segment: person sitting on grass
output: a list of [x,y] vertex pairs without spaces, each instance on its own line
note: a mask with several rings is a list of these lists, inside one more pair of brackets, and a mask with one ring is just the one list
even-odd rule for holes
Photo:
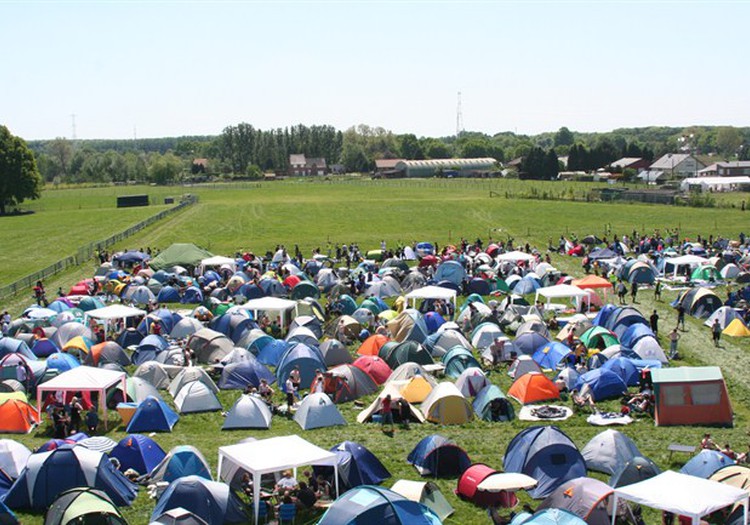
[[700,445],[701,449],[708,450],[719,450],[718,446],[713,440],[710,433],[706,433],[701,441]]

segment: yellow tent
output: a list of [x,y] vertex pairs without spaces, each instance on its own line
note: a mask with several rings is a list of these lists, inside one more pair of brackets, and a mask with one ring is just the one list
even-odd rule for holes
[[0,392],[0,405],[6,401],[11,400],[16,400],[20,401],[27,402],[27,396],[22,392],[15,391],[17,392]]
[[420,403],[425,400],[432,390],[432,387],[429,382],[420,375],[416,375],[409,380],[400,388],[400,392],[404,399],[411,403]]
[[750,330],[740,319],[736,318],[731,321],[723,331],[722,333],[728,336],[737,337],[750,337]]
[[65,344],[62,349],[65,352],[69,352],[78,350],[84,354],[88,354],[90,349],[90,343],[84,337],[80,336],[76,336]]

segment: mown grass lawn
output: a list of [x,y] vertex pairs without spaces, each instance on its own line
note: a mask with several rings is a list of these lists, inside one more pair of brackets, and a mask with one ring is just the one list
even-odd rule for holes
[[[460,237],[507,238],[544,248],[550,238],[555,242],[560,234],[574,232],[580,237],[590,233],[602,235],[607,224],[615,234],[680,227],[683,236],[736,235],[747,225],[744,214],[735,208],[700,209],[650,205],[621,205],[489,197],[490,190],[503,194],[503,182],[462,181],[312,182],[288,182],[181,189],[200,195],[200,203],[140,233],[119,247],[166,246],[173,242],[194,242],[222,255],[248,249],[262,253],[280,243],[291,249],[297,243],[306,255],[318,245],[325,251],[336,244],[358,242],[362,249],[376,249],[383,238],[390,244],[426,240],[442,244],[459,242]],[[491,424],[479,421],[456,427],[441,427],[425,423],[385,436],[375,424],[359,425],[355,420],[358,409],[350,403],[339,406],[349,425],[303,432],[294,422],[275,416],[271,430],[221,432],[222,416],[217,413],[184,416],[171,434],[159,434],[155,438],[165,450],[179,444],[192,444],[202,451],[215,470],[218,447],[251,436],[260,438],[295,433],[325,448],[347,439],[363,443],[381,459],[394,476],[385,486],[400,478],[419,479],[415,470],[405,462],[407,454],[422,437],[435,432],[453,438],[468,451],[473,460],[501,469],[504,451],[511,438],[530,423]],[[721,366],[728,383],[736,417],[733,429],[710,429],[718,443],[730,442],[736,450],[744,450],[748,441],[750,389],[750,343],[724,339],[721,349],[713,349],[708,329],[691,318],[679,346],[685,360],[677,364],[716,364]],[[670,443],[697,444],[705,429],[685,427],[655,427],[647,417],[623,429],[649,457],[663,468],[679,468],[687,458],[676,453],[670,462],[667,447]],[[102,210],[106,219],[93,215],[100,199],[112,199],[111,189],[64,190],[82,193],[82,223],[106,220],[104,236],[125,226],[107,210]],[[488,524],[486,513],[452,495],[457,480],[436,480],[456,512],[447,524]],[[664,335],[677,318],[668,303],[677,293],[664,291],[664,301],[656,304],[648,290],[641,290],[637,306],[647,317],[655,307],[661,316],[660,329]],[[587,425],[584,413],[558,424],[581,447],[601,429]],[[130,524],[146,524],[154,505],[142,490],[132,508],[122,509]],[[48,281],[48,289],[64,286],[93,271],[93,264]],[[580,276],[579,260],[553,255],[553,264],[564,270]],[[46,425],[31,435],[17,438],[32,448],[50,438]],[[49,244],[61,243],[66,234],[40,222]],[[504,372],[493,372],[490,379],[506,392],[511,382]],[[54,204],[47,209],[18,220],[50,219]],[[220,399],[227,411],[240,392],[223,392]],[[19,297],[5,304],[17,312],[29,303],[28,298]],[[23,524],[42,524],[42,516],[20,513]],[[126,434],[118,424],[107,434],[117,441]],[[30,268],[36,263],[21,252],[15,256]],[[509,191],[519,191],[519,181],[507,181]],[[3,247],[9,241],[4,227],[0,237]],[[648,523],[657,523],[657,514],[647,514]],[[617,402],[608,402],[603,408],[617,409]],[[160,195],[179,193],[174,188]],[[81,243],[96,239],[82,237]],[[574,184],[573,191],[584,191]]]

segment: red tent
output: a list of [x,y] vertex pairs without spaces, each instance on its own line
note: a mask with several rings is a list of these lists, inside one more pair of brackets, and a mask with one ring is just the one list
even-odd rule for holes
[[506,508],[514,507],[518,502],[514,492],[510,491],[488,492],[477,489],[481,482],[499,472],[484,464],[479,463],[471,466],[463,473],[459,479],[456,494],[463,499],[468,500],[481,507],[500,506]]
[[385,383],[392,371],[386,362],[381,358],[374,356],[361,356],[351,364],[367,373],[375,380],[378,385]]

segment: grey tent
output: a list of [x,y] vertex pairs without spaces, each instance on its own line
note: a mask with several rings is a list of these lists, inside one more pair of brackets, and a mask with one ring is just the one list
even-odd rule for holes
[[175,397],[185,384],[196,381],[203,383],[213,391],[213,392],[218,393],[219,389],[208,375],[206,371],[199,367],[192,366],[192,367],[183,368],[171,382],[168,388],[170,394]]
[[208,525],[208,523],[201,518],[181,507],[177,507],[166,511],[156,518],[156,520],[151,522],[149,525]]
[[606,484],[593,478],[579,477],[568,481],[562,484],[543,500],[536,511],[547,509],[562,509],[568,511],[584,520],[589,525],[610,525],[610,519],[608,512],[608,501],[614,490]]
[[221,430],[242,429],[267,429],[271,426],[272,414],[268,406],[260,397],[252,395],[242,395],[235,403],[227,414]]
[[508,370],[508,373],[513,380],[517,379],[527,373],[534,372],[542,373],[540,366],[533,359],[531,355],[519,355],[511,364]]
[[634,442],[627,436],[616,430],[608,429],[593,437],[586,445],[581,452],[586,464],[587,469],[605,473],[612,475],[623,465],[635,456],[642,456]]
[[167,371],[164,365],[155,361],[147,361],[138,366],[133,375],[146,381],[158,389],[167,389],[171,381]]
[[450,504],[437,486],[433,482],[428,482],[405,480],[399,480],[392,486],[391,490],[405,497],[410,500],[423,504],[429,508],[439,517],[441,521],[446,519],[454,512],[454,508]]
[[336,406],[326,394],[320,393],[313,393],[305,397],[302,401],[293,419],[305,430],[338,425],[344,425],[347,423]]
[[632,484],[640,482],[655,476],[661,473],[659,467],[651,460],[645,457],[638,456],[631,459],[626,463],[622,465],[620,469],[610,478],[609,485],[615,488],[623,487]]
[[193,335],[196,332],[204,328],[203,324],[197,319],[193,317],[184,317],[175,324],[170,333],[170,337],[177,340],[186,339]]
[[326,366],[331,367],[343,364],[350,364],[353,360],[346,346],[336,339],[327,339],[319,347],[321,354],[323,355]]
[[201,412],[218,411],[222,410],[222,406],[216,395],[210,388],[200,381],[194,381],[184,385],[175,397],[174,400],[175,405],[181,414]]
[[233,350],[234,346],[234,342],[223,334],[208,328],[204,328],[194,333],[188,341],[187,347],[195,353],[196,361],[200,363],[217,363]]
[[172,448],[157,466],[148,474],[147,479],[149,483],[153,483],[164,481],[169,483],[181,477],[191,475],[196,475],[201,476],[208,480],[212,480],[211,470],[205,458],[198,449],[190,445],[179,445]]

